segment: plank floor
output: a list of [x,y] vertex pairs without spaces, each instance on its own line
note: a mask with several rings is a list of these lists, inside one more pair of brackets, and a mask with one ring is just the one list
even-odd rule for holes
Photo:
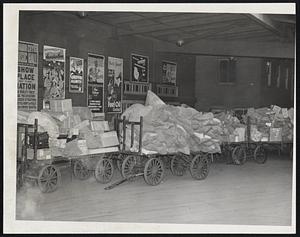
[[[133,182],[125,183],[111,190],[104,190],[105,185],[97,183],[93,176],[85,181],[71,180],[69,172],[65,171],[62,175],[62,185],[57,191],[47,194],[41,193],[37,186],[25,187],[17,193],[16,220],[88,221],[103,222],[128,222],[151,223],[212,224],[259,225],[291,225],[292,175],[292,159],[274,156],[262,165],[249,161],[242,166],[228,165],[221,161],[213,162],[208,177],[202,181],[193,180],[188,173],[181,177],[174,177],[168,169],[164,182],[157,186],[150,186],[145,183],[142,177]],[[118,180],[120,176],[119,172],[115,171],[114,180]]]

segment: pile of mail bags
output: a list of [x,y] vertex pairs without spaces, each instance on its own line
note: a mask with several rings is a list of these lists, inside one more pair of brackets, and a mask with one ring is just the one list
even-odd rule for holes
[[[213,117],[213,113],[202,113],[190,107],[167,105],[158,97],[152,92],[148,91],[145,105],[139,104],[135,104],[130,107],[123,113],[121,117],[125,116],[130,121],[139,121],[141,115],[143,119],[142,152],[156,152],[160,154],[165,154],[181,152],[181,153],[188,154],[201,151],[203,152],[214,153],[220,152],[221,121]],[[126,138],[125,147],[134,151],[138,151],[139,139],[139,126],[135,126],[134,131],[134,142],[131,148],[131,127],[127,124],[126,133]],[[122,137],[122,129],[120,129],[121,135]]]

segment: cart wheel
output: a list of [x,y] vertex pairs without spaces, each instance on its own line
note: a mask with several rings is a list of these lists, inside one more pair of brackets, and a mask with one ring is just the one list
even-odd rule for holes
[[256,147],[254,151],[254,159],[257,163],[261,164],[265,163],[267,159],[267,155],[264,147],[260,145]]
[[89,178],[90,176],[90,172],[86,164],[85,164],[80,160],[76,160],[73,167],[73,173],[75,177],[81,180],[85,180]]
[[171,160],[171,170],[173,175],[178,176],[183,176],[185,174],[186,170],[186,166],[184,160],[183,161],[179,155],[174,155]]
[[209,161],[206,155],[202,155],[198,154],[192,160],[190,166],[190,170],[191,176],[195,179],[199,180],[203,180],[208,176],[209,168]]
[[133,174],[133,172],[134,168],[137,163],[137,158],[135,156],[131,155],[130,155],[126,157],[122,164],[122,168],[121,171],[123,178],[127,178],[129,176]]
[[95,177],[97,181],[104,184],[110,182],[113,176],[114,171],[113,164],[112,160],[107,158],[101,158],[98,162],[95,169]]
[[61,174],[58,168],[53,165],[46,165],[40,170],[38,178],[38,185],[40,189],[43,193],[48,193],[52,192],[56,190],[60,184],[61,178]]
[[232,154],[232,159],[234,163],[234,164],[239,165],[243,165],[246,161],[246,151],[244,147],[240,146],[237,146],[233,149]]
[[144,178],[146,183],[154,186],[160,184],[164,176],[164,168],[163,163],[160,159],[156,158],[151,158],[146,162],[144,170]]

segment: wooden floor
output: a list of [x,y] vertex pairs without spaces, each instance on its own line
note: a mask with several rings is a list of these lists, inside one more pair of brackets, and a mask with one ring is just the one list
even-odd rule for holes
[[[291,225],[292,174],[292,160],[286,157],[272,157],[265,164],[260,165],[250,161],[242,166],[228,165],[223,161],[218,161],[212,164],[208,178],[202,181],[193,180],[188,172],[184,177],[175,177],[168,171],[163,183],[157,186],[148,186],[142,178],[130,183],[125,183],[111,190],[104,190],[105,185],[97,183],[93,177],[86,181],[70,180],[70,173],[63,173],[62,186],[55,192],[47,194],[41,193],[37,187],[23,188],[17,195],[17,205],[16,218],[24,220],[90,221],[105,222],[129,222],[152,223],[234,224],[253,225]],[[113,180],[121,178],[117,170]]]

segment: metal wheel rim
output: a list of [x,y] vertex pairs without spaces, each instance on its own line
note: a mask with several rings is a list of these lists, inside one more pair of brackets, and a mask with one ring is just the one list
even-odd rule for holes
[[135,165],[136,165],[136,157],[131,155],[126,157],[122,164],[122,173],[121,171],[123,178],[127,178],[129,176],[133,174],[133,170]]
[[144,170],[144,177],[147,184],[152,185],[154,186],[159,184],[162,180],[164,175],[164,171],[163,162],[160,160],[156,158],[149,159],[146,163]]
[[238,165],[243,165],[245,163],[246,159],[246,153],[244,148],[239,146],[238,146],[234,148],[232,152],[232,158],[234,163]]
[[98,182],[102,183],[106,183],[110,182],[113,176],[114,171],[113,164],[111,160],[106,158],[101,158],[98,162],[96,166],[95,173],[95,177]]
[[185,168],[184,162],[181,158],[176,155],[172,157],[171,162],[171,171],[173,175],[178,176],[182,176],[184,175],[186,171],[186,166]]
[[74,176],[79,179],[81,180],[85,180],[89,178],[90,176],[90,172],[87,166],[81,161],[75,161],[73,169]]
[[261,146],[259,146],[255,148],[254,154],[254,158],[256,162],[262,164],[266,162],[267,157],[265,151],[265,149]]
[[205,179],[208,175],[209,169],[209,164],[208,160],[206,156],[196,155],[192,160],[190,166],[190,171],[191,175],[194,179],[201,180]]
[[48,165],[48,166],[43,167],[39,174],[38,180],[38,184],[41,191],[45,193],[49,193],[55,191],[58,187],[60,183],[60,180],[61,176],[60,172],[56,167],[52,165]]

